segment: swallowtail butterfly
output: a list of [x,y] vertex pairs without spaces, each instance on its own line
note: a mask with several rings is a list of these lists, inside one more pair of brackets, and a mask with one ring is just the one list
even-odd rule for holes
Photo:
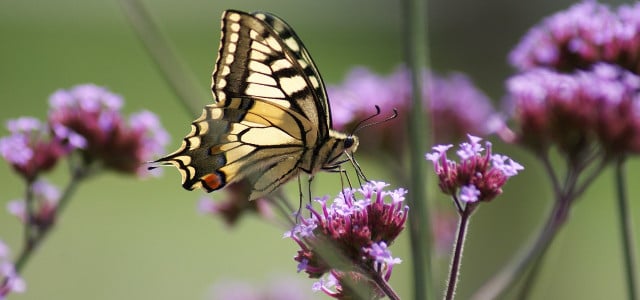
[[210,192],[220,189],[231,183],[246,180],[252,188],[249,200],[267,195],[303,171],[312,175],[321,170],[337,170],[344,154],[354,153],[359,143],[356,136],[344,134],[333,130],[329,103],[323,81],[309,53],[291,27],[278,17],[263,12],[247,13],[228,9],[222,16],[221,41],[215,69],[212,76],[212,88],[214,103],[206,106],[201,116],[192,123],[190,132],[183,140],[181,148],[153,163],[176,166],[182,175],[183,187],[189,190],[202,188]]

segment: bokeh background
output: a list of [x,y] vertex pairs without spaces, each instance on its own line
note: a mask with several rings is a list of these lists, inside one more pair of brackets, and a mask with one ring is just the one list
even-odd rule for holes
[[[295,243],[282,237],[284,229],[253,218],[244,218],[237,227],[229,229],[219,220],[197,214],[196,205],[201,192],[186,192],[179,186],[179,174],[168,168],[161,179],[140,180],[108,173],[83,184],[40,251],[32,258],[23,274],[28,284],[28,293],[9,297],[15,299],[213,299],[212,285],[242,280],[257,289],[265,289],[280,280],[309,294],[312,281],[295,272]],[[148,109],[158,114],[173,139],[167,150],[173,150],[188,130],[192,116],[184,111],[129,25],[118,1],[74,0],[43,1],[6,0],[0,2],[0,121],[26,115],[44,118],[48,107],[47,97],[55,90],[89,82],[105,86],[126,98],[125,112]],[[328,84],[338,84],[353,66],[363,65],[381,73],[389,73],[402,61],[400,1],[367,0],[341,1],[247,1],[156,0],[144,1],[151,15],[195,78],[202,104],[210,101],[209,85],[219,39],[219,18],[224,8],[271,11],[288,21],[304,40]],[[573,1],[439,0],[428,2],[428,36],[432,67],[439,72],[463,71],[498,104],[503,94],[504,80],[514,71],[506,64],[506,55],[529,28],[545,16],[569,6]],[[555,241],[532,296],[536,299],[624,299],[620,242],[617,229],[612,173],[607,169],[572,211],[571,220]],[[542,169],[527,152],[501,144],[495,138],[496,147],[526,165],[527,170],[506,186],[504,196],[483,207],[473,218],[465,253],[458,297],[464,300],[501,266],[538,227],[550,203],[550,188]],[[22,197],[24,185],[5,163],[0,166],[0,237],[17,253],[23,231],[15,218],[1,211],[7,201]],[[392,284],[403,298],[411,297],[410,260],[406,234],[391,249],[405,261],[394,269]],[[362,157],[369,177],[393,182],[392,173],[371,158]],[[629,163],[629,194],[632,199],[640,196],[638,160]],[[436,257],[434,280],[436,289],[442,290],[448,263],[448,255]],[[313,190],[321,194],[334,194],[338,191],[332,174],[322,174]],[[67,180],[63,164],[49,178],[61,185]],[[638,231],[640,203],[635,199],[631,203]],[[286,188],[294,195],[298,188],[292,183]],[[448,199],[438,196],[433,201],[447,204]]]

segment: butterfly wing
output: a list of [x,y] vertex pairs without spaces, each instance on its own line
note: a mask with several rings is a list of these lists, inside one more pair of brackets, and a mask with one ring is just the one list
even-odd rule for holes
[[323,81],[311,57],[301,41],[292,29],[281,18],[265,13],[248,14],[240,11],[226,10],[222,17],[222,38],[215,70],[212,77],[212,91],[216,100],[223,103],[228,98],[239,97],[257,98],[276,103],[300,114],[316,125],[317,136],[310,136],[307,141],[314,145],[326,139],[331,127],[330,109]]
[[305,131],[311,129],[312,125],[305,121],[299,114],[271,102],[246,98],[231,98],[223,105],[207,105],[200,117],[192,123],[192,130],[183,140],[182,146],[175,152],[156,162],[172,164],[178,168],[182,176],[183,188],[191,190],[202,187],[210,192],[242,179],[248,180],[253,190],[250,199],[254,199],[269,193],[298,173],[298,169],[304,148]]
[[216,103],[205,107],[202,116],[193,122],[191,133],[184,138],[182,145],[177,151],[156,161],[175,165],[181,173],[184,188],[192,190],[198,188],[214,191],[239,180],[247,180],[252,188],[251,200],[268,194],[293,177],[302,169],[310,172],[316,164],[317,153],[308,149],[319,149],[330,137],[331,118],[325,89],[318,71],[303,44],[288,25],[277,17],[263,13],[249,14],[242,12],[230,10],[223,13],[221,42],[215,69],[212,78],[212,90]]

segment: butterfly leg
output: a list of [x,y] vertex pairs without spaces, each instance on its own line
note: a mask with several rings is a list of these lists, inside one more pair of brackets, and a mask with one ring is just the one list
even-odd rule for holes
[[298,181],[299,193],[299,206],[297,211],[295,215],[295,220],[296,224],[298,224],[300,220],[301,213],[303,200],[302,185],[300,177],[300,174],[298,174],[297,177]]
[[[308,182],[308,187],[307,185],[308,191],[308,197],[309,205],[313,205],[312,204],[311,187],[312,181],[314,177],[313,175],[309,175]],[[309,217],[313,216],[312,215],[310,210],[309,213]]]

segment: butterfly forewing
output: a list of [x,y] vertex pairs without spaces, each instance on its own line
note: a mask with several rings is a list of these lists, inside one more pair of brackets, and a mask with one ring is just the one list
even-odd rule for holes
[[234,97],[250,97],[271,101],[301,114],[317,127],[318,137],[308,142],[315,142],[325,139],[331,126],[330,112],[325,89],[318,71],[310,56],[299,38],[285,22],[275,16],[264,13],[249,14],[242,12],[229,10],[224,13],[222,19],[222,41],[212,82],[212,90],[216,99],[221,102]]

